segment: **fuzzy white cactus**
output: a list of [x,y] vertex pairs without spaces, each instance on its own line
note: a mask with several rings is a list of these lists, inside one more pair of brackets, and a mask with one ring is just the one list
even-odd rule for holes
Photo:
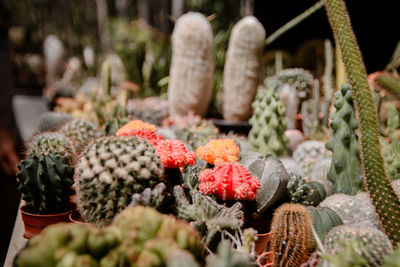
[[50,84],[60,77],[62,73],[63,69],[64,46],[60,40],[54,35],[49,35],[45,40],[43,49],[45,60],[47,73],[46,71],[46,84]]
[[213,36],[211,25],[204,16],[199,13],[190,12],[180,17],[177,21],[172,36],[172,58],[168,90],[169,108],[171,116],[187,115],[192,112],[203,116],[206,112],[212,95],[213,83],[213,72],[214,68],[212,56]]
[[254,16],[247,16],[238,22],[234,27],[231,34],[224,68],[223,95],[224,102],[223,105],[223,116],[225,120],[232,121],[244,121],[249,119],[252,113],[251,104],[254,100],[259,82],[262,50],[264,45],[265,35],[265,31],[261,23]]

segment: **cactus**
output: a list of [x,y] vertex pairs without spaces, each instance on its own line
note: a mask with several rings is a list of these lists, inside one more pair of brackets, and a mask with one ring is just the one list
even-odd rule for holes
[[249,254],[243,253],[238,251],[234,251],[228,241],[223,241],[219,243],[216,254],[210,254],[206,259],[206,267],[242,267],[257,266],[257,264],[251,260]]
[[297,161],[302,167],[305,173],[305,177],[309,177],[311,171],[314,165],[325,158],[330,157],[331,154],[332,153],[325,148],[325,143],[319,141],[309,140],[299,144],[295,151],[293,153],[293,159]]
[[214,194],[218,199],[225,200],[246,200],[250,201],[255,199],[257,190],[260,188],[260,183],[257,177],[251,176],[248,170],[239,163],[225,163],[215,167],[214,169],[206,169],[201,172],[199,176],[199,189],[203,194],[207,195]]
[[138,130],[145,129],[150,131],[154,133],[156,130],[157,129],[155,125],[141,121],[142,120],[132,120],[118,129],[118,131],[114,134],[118,136],[123,136],[123,135],[127,136],[131,136],[130,131],[134,130]]
[[340,193],[334,194],[326,198],[319,206],[324,207],[330,208],[336,212],[341,218],[344,224],[363,223],[373,225],[376,227],[379,227],[379,221],[373,205],[372,204],[371,200],[366,192],[360,192],[354,196],[351,196]]
[[37,124],[37,130],[40,132],[51,131],[55,131],[66,123],[72,120],[73,120],[73,118],[70,114],[66,113],[54,112],[44,112],[39,118]]
[[161,135],[157,135],[154,131],[144,128],[142,129],[131,129],[120,134],[120,133],[119,129],[116,134],[116,136],[126,136],[139,137],[145,139],[151,144],[154,146],[155,146],[160,142],[164,140],[162,136]]
[[33,136],[28,143],[27,154],[47,154],[54,153],[68,158],[72,165],[75,161],[75,157],[74,148],[72,142],[62,134],[57,132],[45,132]]
[[203,249],[198,233],[186,223],[178,221],[168,215],[163,215],[148,207],[137,207],[124,210],[115,221],[112,226],[102,229],[98,229],[90,225],[70,224],[58,224],[48,227],[39,235],[30,240],[27,246],[15,257],[13,266],[20,267],[47,266],[166,266],[169,259],[178,251],[183,251],[191,255],[195,261],[199,260]]
[[225,120],[232,121],[245,121],[249,119],[252,113],[251,104],[254,100],[259,82],[261,63],[261,56],[264,45],[265,31],[261,23],[254,16],[247,16],[242,19],[233,27],[230,38],[224,68],[223,89],[223,116]]
[[184,144],[181,140],[163,140],[158,143],[155,148],[158,154],[165,169],[174,168],[178,168],[183,167],[188,164],[192,165],[196,162],[196,157],[195,153],[187,150]]
[[143,99],[130,99],[127,104],[128,114],[133,118],[141,120],[158,126],[162,125],[163,120],[169,116],[169,108],[168,101],[164,99],[157,97],[150,97]]
[[326,144],[326,148],[333,152],[332,161],[328,174],[328,178],[333,184],[334,188],[334,192],[354,195],[362,189],[363,178],[362,178],[360,162],[360,149],[357,136],[355,132],[358,126],[353,106],[352,93],[348,84],[341,85],[341,90],[335,93],[336,102],[334,104],[336,109],[331,116],[332,120],[330,125],[333,130],[333,134],[329,141]]
[[391,184],[394,190],[396,195],[400,198],[400,179],[396,179],[398,180],[393,180]]
[[286,109],[278,100],[277,95],[271,91],[259,90],[255,101],[253,104],[254,111],[253,115],[249,121],[252,127],[249,133],[248,139],[250,144],[252,144],[254,150],[264,155],[270,154],[274,156],[284,156],[288,154],[288,150],[286,145],[289,141],[285,134],[286,127],[285,116]]
[[241,203],[237,202],[231,207],[227,207],[219,204],[209,197],[204,195],[198,191],[192,190],[190,193],[192,204],[188,201],[183,190],[180,186],[174,186],[174,194],[176,201],[178,216],[179,217],[193,222],[194,227],[200,231],[203,229],[202,235],[205,236],[205,243],[209,244],[217,232],[226,229],[238,231],[243,224],[243,219],[242,221],[243,213]]
[[315,163],[311,170],[310,175],[309,177],[310,181],[314,181],[318,182],[322,184],[328,196],[332,194],[333,192],[333,184],[332,182],[328,180],[328,174],[331,164],[332,160],[333,159],[329,157]]
[[161,210],[166,198],[167,194],[166,190],[167,188],[165,184],[163,183],[158,183],[153,189],[149,188],[144,189],[141,193],[136,193],[132,195],[132,200],[128,207],[145,206],[151,207],[157,210]]
[[397,267],[399,266],[400,258],[400,248],[398,248],[391,253],[384,256],[384,264],[381,266],[384,267]]
[[287,172],[288,173],[293,173],[300,176],[304,177],[305,175],[304,171],[301,165],[296,161],[292,158],[287,157],[283,157],[278,159],[281,161]]
[[196,155],[201,159],[212,165],[218,165],[227,162],[237,162],[239,159],[238,154],[239,156],[239,148],[237,144],[231,139],[217,139],[209,141],[205,146],[198,147],[196,150]]
[[159,183],[163,171],[161,162],[152,145],[142,139],[134,137],[104,137],[90,144],[82,154],[79,161],[76,166],[75,174],[78,208],[83,219],[99,226],[106,226],[111,222],[115,215],[124,209],[130,202],[133,194],[142,192],[146,188],[152,188]]
[[302,178],[302,177],[292,173],[289,173],[289,181],[287,185],[287,188],[289,192],[291,202],[298,203],[309,206],[316,206],[326,197],[326,193],[323,185],[318,182],[312,181]]
[[255,200],[256,200],[257,213],[261,214],[269,208],[285,197],[286,193],[286,188],[289,178],[288,174],[280,161],[273,157],[266,158],[258,153],[250,153],[243,157],[240,163],[246,168],[250,171],[251,175],[258,177],[260,184],[260,188],[257,192]]
[[83,120],[79,120],[75,119],[65,124],[59,131],[72,141],[76,153],[79,154],[83,151],[88,144],[99,136],[97,129],[93,124],[87,121]]
[[351,26],[349,16],[345,4],[343,0],[327,0],[326,7],[330,24],[333,31],[336,42],[340,47],[348,76],[353,90],[352,95],[356,105],[356,112],[359,116],[361,156],[361,167],[365,186],[368,190],[383,227],[391,240],[395,244],[400,242],[400,201],[394,192],[390,184],[390,180],[387,176],[382,155],[380,151],[378,121],[373,97],[368,84],[365,67],[362,61],[361,53]]
[[343,223],[339,215],[331,209],[330,208],[322,207],[307,207],[308,212],[311,214],[314,229],[320,239],[320,240],[324,240],[326,234],[334,227],[340,225],[344,224]]
[[103,92],[105,96],[110,96],[111,94],[111,65],[108,61],[104,61],[102,65],[102,71],[101,75],[103,88]]
[[178,250],[175,250],[169,255],[166,267],[184,267],[189,266],[196,267],[200,267],[199,263],[196,260],[193,256],[193,255],[186,251],[176,249]]
[[301,106],[302,122],[302,128],[303,132],[306,137],[311,138],[316,137],[320,129],[319,113],[321,108],[320,105],[321,102],[319,84],[318,80],[314,80],[313,94],[312,99],[304,101]]
[[19,170],[17,174],[17,179],[19,184],[18,188],[22,195],[22,199],[25,200],[24,211],[31,213],[46,214],[57,213],[66,211],[68,207],[69,197],[74,193],[72,189],[74,168],[71,166],[68,158],[52,153],[45,154],[41,153],[30,153],[27,159],[21,161],[17,166]]
[[389,102],[389,106],[387,108],[387,133],[390,139],[393,141],[395,140],[400,141],[400,113],[395,104],[391,102]]
[[391,94],[393,95],[398,99],[400,99],[400,79],[393,77],[389,75],[382,74],[375,77],[374,82],[381,86],[385,89]]
[[310,251],[312,247],[312,237],[311,228],[312,220],[311,216],[305,207],[299,204],[284,204],[275,210],[271,225],[271,233],[270,237],[269,250],[274,252],[274,266],[300,266],[307,258],[306,253]]
[[344,251],[340,242],[346,243],[352,241],[358,242],[361,250],[361,256],[367,260],[369,265],[367,266],[381,266],[383,263],[384,256],[392,252],[393,250],[392,245],[388,237],[381,231],[373,227],[361,227],[357,225],[342,225],[334,228],[327,234],[324,240],[324,245],[328,254],[335,255]]
[[199,13],[194,13],[190,12],[178,18],[172,36],[172,59],[168,89],[169,110],[170,116],[183,115],[187,115],[190,111],[203,116],[206,112],[211,99],[213,84],[213,69],[214,69],[212,57],[213,35],[211,26],[204,16]]
[[218,138],[218,128],[216,128],[212,122],[204,120],[189,125],[181,129],[177,129],[176,133],[177,137],[183,141],[190,146],[194,150],[201,146],[205,146],[210,140],[210,139],[214,139]]
[[400,179],[400,142],[398,141],[394,141],[396,142],[391,143],[389,148],[384,154],[385,163],[390,179],[393,180]]
[[129,121],[126,108],[117,103],[114,107],[113,111],[110,118],[108,118],[103,126],[103,131],[105,136],[114,135],[117,131],[117,130],[129,122]]

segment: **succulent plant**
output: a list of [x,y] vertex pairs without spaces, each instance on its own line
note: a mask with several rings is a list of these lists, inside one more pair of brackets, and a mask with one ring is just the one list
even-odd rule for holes
[[157,210],[161,211],[163,204],[167,201],[165,201],[167,197],[168,193],[166,192],[167,188],[165,184],[163,183],[158,183],[153,189],[149,188],[144,189],[141,193],[134,193],[132,196],[132,200],[128,206],[129,207],[144,206],[151,207]]
[[392,252],[393,248],[389,238],[381,231],[373,227],[362,227],[355,225],[342,225],[334,228],[327,234],[324,240],[324,246],[328,254],[334,255],[343,252],[343,248],[341,242],[346,243],[351,241],[355,241],[359,243],[359,247],[361,251],[361,256],[368,261],[369,266],[380,266],[383,264],[384,256]]
[[166,119],[169,115],[169,105],[167,100],[160,99],[159,97],[149,97],[144,99],[132,99],[128,101],[127,107],[129,115],[133,118],[137,119],[153,124],[157,126],[161,126],[164,119]]
[[142,139],[134,137],[116,137],[115,136],[99,138],[96,142],[91,143],[81,155],[80,159],[76,166],[75,175],[78,208],[83,219],[99,226],[105,226],[111,223],[112,219],[129,204],[134,193],[140,193],[147,188],[152,188],[159,183],[163,172],[162,164],[153,146],[146,141]]
[[384,264],[381,266],[384,267],[398,267],[398,263],[400,262],[400,248],[398,248],[391,253],[384,256]]
[[192,190],[197,190],[198,188],[199,180],[199,176],[201,172],[205,167],[207,163],[201,160],[197,160],[195,164],[191,165],[189,165],[184,169],[183,174],[183,186],[191,191]]
[[326,193],[323,185],[318,182],[312,181],[302,178],[302,177],[292,173],[289,173],[289,181],[287,187],[290,197],[291,202],[295,203],[299,203],[308,206],[316,206],[326,197]]
[[255,198],[256,201],[257,213],[262,214],[269,208],[285,197],[286,193],[286,187],[289,180],[288,174],[280,161],[273,157],[266,158],[260,154],[252,152],[243,157],[240,163],[246,168],[250,171],[251,175],[258,177],[260,186]]
[[400,179],[400,142],[398,141],[394,141],[396,142],[391,143],[389,149],[384,154],[385,164],[388,171],[388,174],[391,180],[393,180]]
[[45,133],[40,133],[33,136],[28,143],[27,154],[46,154],[55,153],[55,154],[67,157],[73,165],[75,158],[74,148],[72,142],[64,135],[60,133],[56,132],[43,132]]
[[72,120],[73,120],[73,118],[70,114],[66,113],[54,112],[44,112],[39,118],[37,124],[37,130],[40,132],[50,131],[54,131],[56,130],[66,123]]
[[281,161],[287,172],[288,173],[293,173],[300,176],[304,177],[305,175],[304,171],[302,167],[297,161],[292,158],[286,157],[280,157],[279,160]]
[[196,155],[201,159],[212,165],[218,165],[227,162],[237,162],[239,159],[238,154],[239,156],[239,148],[235,142],[231,139],[217,139],[209,141],[205,146],[198,147],[196,150]]
[[196,267],[200,267],[199,263],[196,260],[193,255],[188,252],[184,250],[176,249],[178,250],[175,250],[169,255],[166,266],[169,267],[184,267],[189,266]]
[[258,266],[251,258],[249,254],[237,251],[234,251],[231,247],[230,243],[226,241],[223,241],[218,244],[217,253],[212,255],[207,256],[206,261],[206,267],[241,267]]
[[302,167],[305,173],[305,177],[309,177],[311,171],[313,166],[318,162],[325,158],[330,157],[331,154],[332,153],[325,148],[325,143],[320,141],[310,140],[302,143],[298,145],[296,149],[293,153],[293,159],[297,161]]
[[205,236],[205,243],[209,244],[217,232],[228,229],[238,231],[243,224],[243,219],[242,221],[243,213],[241,203],[237,202],[231,207],[227,207],[219,204],[211,198],[202,194],[198,191],[194,190],[190,191],[191,200],[191,204],[188,200],[183,190],[180,186],[174,186],[174,195],[176,200],[178,215],[178,217],[191,221],[193,226],[200,231],[203,229],[202,235]]
[[213,169],[206,169],[201,172],[199,178],[199,189],[203,194],[207,195],[214,194],[218,199],[225,200],[246,200],[250,201],[255,199],[257,191],[260,187],[260,183],[257,177],[251,175],[249,171],[239,163],[223,163],[225,164],[218,165]]
[[374,82],[381,86],[388,91],[397,98],[399,99],[400,97],[400,79],[397,78],[389,75],[382,74],[375,77]]
[[184,144],[181,140],[163,140],[158,143],[155,148],[160,158],[163,165],[165,169],[172,168],[178,168],[183,167],[188,164],[192,165],[196,162],[196,157],[195,153],[187,150]]
[[22,199],[25,200],[24,210],[30,213],[47,214],[65,212],[68,208],[69,197],[75,192],[70,188],[73,184],[73,179],[74,167],[70,165],[70,161],[67,157],[51,153],[46,154],[40,153],[32,153],[28,155],[27,159],[21,161],[17,166],[19,170],[17,174],[17,179],[19,184],[18,188],[22,195]]
[[183,15],[176,21],[174,30],[172,34],[172,59],[169,79],[168,90],[169,112],[172,117],[178,115],[187,115],[190,111],[203,116],[206,112],[212,95],[214,66],[212,57],[213,35],[211,26],[204,16],[199,13],[190,12]]
[[271,225],[271,232],[269,246],[269,251],[274,251],[274,266],[300,266],[307,258],[306,253],[310,251],[312,247],[312,235],[311,228],[312,220],[311,216],[305,207],[299,204],[284,204],[275,210]]
[[218,139],[218,128],[216,128],[212,122],[204,120],[200,120],[200,121],[190,124],[184,127],[177,127],[176,133],[177,137],[183,141],[190,146],[194,150],[201,146],[205,146],[211,139]]
[[398,180],[393,180],[391,184],[396,195],[400,198],[400,179],[396,179]]
[[253,145],[254,150],[266,156],[266,155],[270,154],[274,156],[284,156],[288,154],[288,150],[285,145],[290,141],[285,135],[286,125],[285,119],[284,119],[286,110],[284,106],[279,102],[276,93],[270,90],[259,90],[255,101],[253,104],[254,112],[249,121],[252,127],[249,133],[248,139],[249,143]]
[[65,136],[71,140],[74,146],[76,154],[80,154],[84,150],[87,145],[99,136],[97,129],[93,124],[87,121],[83,120],[79,120],[75,119],[65,124],[60,130]]
[[332,182],[328,180],[328,174],[332,160],[333,159],[329,157],[324,159],[323,159],[315,163],[311,170],[309,177],[310,181],[315,181],[320,183],[323,185],[326,192],[328,196],[332,194],[333,192],[333,186]]
[[116,134],[116,136],[126,136],[139,137],[145,139],[151,144],[155,146],[160,142],[163,141],[163,137],[161,135],[157,135],[154,131],[144,128],[135,128],[124,132]]
[[119,130],[115,133],[117,136],[121,136],[125,135],[129,136],[131,131],[133,130],[137,130],[146,129],[152,132],[156,132],[157,128],[155,125],[141,121],[142,120],[132,120],[118,129]]
[[399,137],[400,127],[400,113],[396,106],[393,102],[389,102],[388,104],[387,111],[387,120],[386,122],[387,126],[387,130],[386,132],[389,137],[392,141],[400,141]]
[[232,121],[245,121],[250,118],[252,111],[251,105],[256,94],[259,83],[260,70],[261,66],[261,56],[264,45],[265,31],[261,23],[254,16],[246,16],[235,25],[232,30],[226,55],[223,84],[223,116],[225,120]]
[[119,104],[118,102],[114,107],[111,117],[106,120],[104,125],[103,126],[103,131],[105,136],[114,135],[117,131],[117,130],[121,128],[121,127],[129,122],[129,119],[127,113],[127,109]]

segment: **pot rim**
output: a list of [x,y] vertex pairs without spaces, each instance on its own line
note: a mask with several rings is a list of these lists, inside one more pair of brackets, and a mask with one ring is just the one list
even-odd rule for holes
[[71,204],[70,206],[70,210],[64,212],[58,213],[46,214],[42,214],[30,213],[23,210],[25,209],[22,209],[26,206],[21,206],[19,209],[21,213],[21,214],[36,217],[43,217],[41,218],[52,217],[62,215],[66,215],[73,212],[73,211],[77,210],[73,203],[69,202]]

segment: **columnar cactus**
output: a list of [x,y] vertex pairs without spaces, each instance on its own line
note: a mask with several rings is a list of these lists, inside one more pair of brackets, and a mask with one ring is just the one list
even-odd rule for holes
[[82,152],[88,144],[99,136],[97,129],[93,124],[87,121],[75,119],[65,124],[60,130],[61,134],[62,133],[72,141],[76,152],[78,154]]
[[333,184],[334,188],[334,192],[354,195],[362,189],[363,181],[360,163],[360,149],[357,136],[355,132],[358,126],[353,106],[352,93],[349,85],[345,84],[341,86],[341,90],[335,93],[336,102],[334,104],[336,109],[331,116],[332,120],[330,125],[333,130],[333,134],[329,141],[326,144],[326,148],[333,152],[331,165],[328,174],[328,178]]
[[325,5],[336,42],[340,47],[341,53],[345,64],[348,77],[353,90],[352,95],[356,105],[356,112],[359,116],[361,154],[361,167],[364,180],[364,184],[370,195],[384,229],[394,244],[400,242],[400,201],[392,188],[384,166],[384,161],[380,151],[378,121],[377,116],[376,109],[371,91],[368,85],[367,77],[360,50],[357,44],[356,38],[352,29],[349,16],[345,4],[343,0],[327,0]]
[[400,98],[400,79],[387,75],[382,74],[375,77],[374,82],[383,87],[384,89],[388,90],[388,92],[395,96],[395,97]]
[[265,31],[261,23],[254,16],[246,16],[237,23],[232,30],[227,51],[224,70],[223,87],[223,116],[225,120],[232,121],[245,121],[249,119],[252,113],[251,104],[254,100],[259,82],[261,63],[261,55],[264,45]]
[[45,154],[41,153],[30,153],[27,159],[23,160],[17,166],[19,170],[17,174],[17,179],[19,183],[18,189],[22,194],[22,198],[25,202],[24,210],[31,213],[48,214],[62,212],[67,210],[67,203],[69,202],[69,198],[73,193],[71,187],[73,184],[73,177],[74,169],[67,157],[62,156],[52,153]]
[[396,140],[396,142],[391,143],[389,149],[385,152],[384,156],[386,168],[387,168],[390,179],[393,180],[400,179],[400,142]]
[[147,188],[152,188],[159,183],[163,170],[160,159],[152,145],[142,139],[134,137],[116,137],[115,136],[102,138],[90,144],[82,154],[79,161],[76,166],[75,175],[78,208],[83,219],[99,226],[105,226],[111,223],[112,219],[131,202],[131,198],[134,193],[140,193]]
[[373,227],[366,227],[368,226],[361,227],[357,225],[342,225],[334,228],[327,234],[324,240],[324,246],[329,254],[334,255],[343,252],[343,244],[353,241],[358,242],[362,257],[368,261],[368,266],[381,266],[384,260],[384,256],[391,253],[393,249],[392,245],[388,237],[381,231]]
[[266,91],[260,89],[257,94],[257,98],[253,104],[254,111],[253,115],[249,121],[252,127],[250,131],[248,139],[250,143],[256,151],[265,156],[271,154],[274,156],[283,156],[289,154],[286,145],[289,141],[285,134],[284,135],[286,129],[285,114],[286,110],[282,103],[279,102],[276,94],[270,90]]
[[190,12],[178,18],[172,36],[172,59],[169,80],[168,90],[169,110],[171,116],[182,115],[187,115],[190,111],[203,116],[206,112],[212,95],[213,81],[213,72],[214,68],[212,56],[213,36],[211,25],[204,16],[199,13],[194,13]]
[[39,132],[51,131],[55,131],[56,130],[66,123],[72,120],[73,120],[73,116],[67,113],[53,112],[44,112],[39,118],[37,124],[37,128]]
[[311,216],[305,207],[299,204],[284,204],[277,209],[274,213],[271,226],[271,232],[269,246],[269,250],[274,252],[274,266],[300,266],[307,258],[306,253],[310,251],[312,247],[312,235],[311,228],[312,220]]

